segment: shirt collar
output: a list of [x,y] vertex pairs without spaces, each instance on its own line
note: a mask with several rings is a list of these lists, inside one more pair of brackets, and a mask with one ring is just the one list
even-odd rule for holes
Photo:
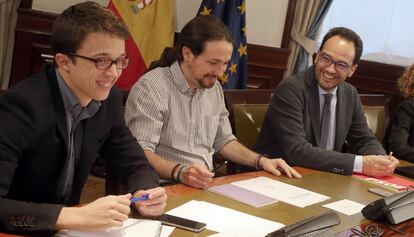
[[[61,75],[57,69],[55,69],[59,88],[62,96],[66,113],[70,113],[74,119],[78,118],[82,111],[84,111],[81,105],[79,100],[76,96],[68,86]],[[92,100],[85,108],[86,108],[86,117],[92,117],[98,110],[101,105],[100,101],[96,101]]]
[[333,96],[336,96],[337,91],[338,87],[336,86],[331,92],[327,92],[320,87],[318,83],[318,89],[319,95],[329,94],[333,94]]

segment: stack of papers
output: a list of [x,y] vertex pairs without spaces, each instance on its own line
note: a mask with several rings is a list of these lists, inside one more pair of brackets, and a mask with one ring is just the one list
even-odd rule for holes
[[216,236],[238,237],[253,237],[258,236],[262,237],[269,233],[279,229],[284,226],[283,224],[254,216],[228,208],[202,201],[193,200],[182,205],[167,212],[167,214],[173,215],[192,220],[205,223],[207,224],[206,228],[221,233]]
[[317,203],[322,202],[330,198],[330,197],[291,185],[265,177],[259,177],[241,181],[233,182],[230,184],[221,185],[210,188],[209,191],[210,191],[226,196],[253,206],[258,207],[272,203],[274,203],[278,200],[301,208]]
[[153,220],[131,219],[131,218],[124,222],[122,227],[116,228],[110,228],[106,230],[100,231],[86,231],[70,229],[71,230],[62,230],[58,232],[55,236],[60,237],[131,237],[135,236],[150,237],[169,236],[175,228],[165,226],[161,227],[161,222]]

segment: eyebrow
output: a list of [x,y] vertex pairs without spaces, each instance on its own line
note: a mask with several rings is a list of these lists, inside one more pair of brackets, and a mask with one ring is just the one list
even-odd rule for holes
[[[97,54],[91,56],[93,57],[109,57],[109,54],[107,53],[99,53]],[[115,58],[118,58],[126,56],[126,53],[123,53],[117,57]]]

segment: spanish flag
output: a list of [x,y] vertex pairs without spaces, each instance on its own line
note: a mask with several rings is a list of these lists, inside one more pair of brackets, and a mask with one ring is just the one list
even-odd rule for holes
[[173,1],[169,0],[110,0],[108,6],[109,10],[110,9],[124,21],[130,31],[131,37],[126,40],[126,52],[131,61],[130,65],[123,71],[121,76],[117,82],[117,87],[123,90],[129,90],[138,79],[145,71],[152,61],[158,60],[165,47],[173,47],[174,30],[173,7]]

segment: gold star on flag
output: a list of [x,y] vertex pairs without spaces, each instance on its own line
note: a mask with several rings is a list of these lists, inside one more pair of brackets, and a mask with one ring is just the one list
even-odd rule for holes
[[244,36],[246,36],[246,27],[244,27],[240,29],[244,32]]
[[247,55],[247,46],[248,45],[244,46],[243,45],[241,42],[239,49],[238,47],[239,57],[242,57],[243,55]]
[[224,73],[226,74],[224,74],[220,77],[219,78],[219,79],[221,82],[223,84],[228,82],[228,74]]
[[208,9],[205,5],[202,12],[199,13],[202,15],[210,15],[212,10],[213,9]]
[[225,0],[217,0],[216,4],[219,4],[221,2]]
[[231,66],[229,68],[230,72],[233,74],[236,72],[237,68],[237,64],[235,64],[232,62],[231,61]]
[[240,9],[241,15],[242,15],[246,12],[246,8],[245,1],[244,2],[243,0],[242,5],[241,5],[237,8]]

